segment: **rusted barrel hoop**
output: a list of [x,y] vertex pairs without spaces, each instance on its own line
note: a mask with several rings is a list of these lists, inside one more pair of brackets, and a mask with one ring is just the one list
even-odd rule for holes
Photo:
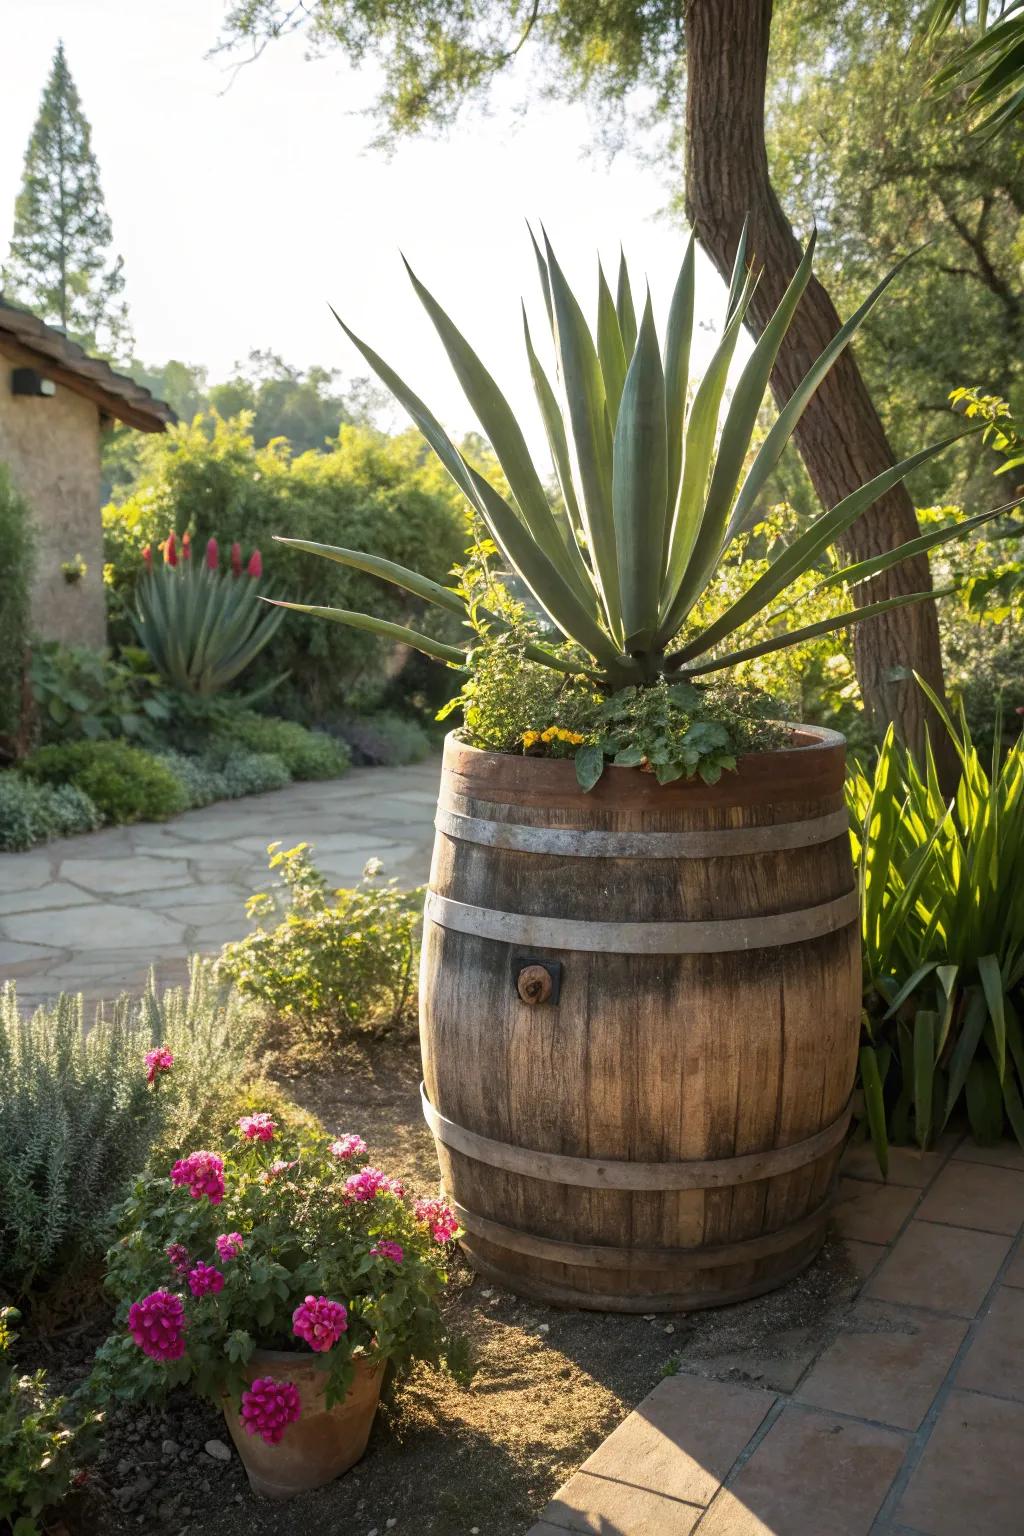
[[859,919],[859,895],[855,889],[829,902],[792,912],[737,919],[670,922],[615,922],[563,919],[544,914],[523,914],[485,908],[452,900],[428,890],[423,916],[444,928],[470,935],[535,949],[626,954],[706,954],[770,948],[800,942],[835,932]]
[[852,1110],[852,1099],[835,1121],[815,1135],[784,1147],[708,1161],[680,1161],[659,1163],[578,1157],[545,1152],[501,1142],[475,1133],[442,1116],[427,1096],[425,1084],[420,1086],[424,1118],[438,1141],[473,1160],[515,1174],[574,1187],[638,1191],[706,1189],[731,1187],[792,1172],[813,1162],[839,1145],[846,1133]]
[[756,827],[682,832],[612,832],[598,829],[551,827],[514,822],[487,820],[463,814],[443,805],[437,810],[435,829],[449,838],[507,850],[575,857],[636,858],[657,859],[684,858],[700,859],[792,850],[814,846],[848,834],[850,823],[846,809],[815,818]]
[[478,1215],[449,1197],[449,1202],[463,1228],[469,1233],[512,1251],[536,1258],[566,1265],[605,1269],[648,1269],[681,1271],[706,1269],[736,1262],[753,1261],[787,1251],[822,1228],[828,1218],[830,1203],[828,1199],[800,1220],[768,1233],[727,1244],[696,1248],[621,1248],[608,1245],[576,1244],[534,1235]]

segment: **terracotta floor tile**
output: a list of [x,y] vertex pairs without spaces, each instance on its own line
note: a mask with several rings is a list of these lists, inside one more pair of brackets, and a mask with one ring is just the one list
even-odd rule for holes
[[925,1196],[917,1213],[920,1219],[1014,1236],[1024,1223],[1024,1171],[1018,1172],[1007,1168],[953,1159],[941,1172]]
[[862,1280],[866,1280],[875,1270],[888,1251],[885,1245],[860,1241],[856,1239],[844,1239],[843,1245],[848,1259],[856,1272]]
[[1017,1287],[1024,1287],[1024,1244],[1022,1244],[1015,1256],[1011,1261],[1004,1278],[1004,1284]]
[[999,1166],[1024,1171],[1024,1150],[1014,1141],[1005,1141],[994,1147],[978,1147],[968,1139],[964,1141],[956,1151],[955,1156],[957,1160],[980,1164]]
[[541,1513],[542,1522],[576,1532],[622,1531],[630,1536],[664,1536],[665,1532],[686,1536],[774,1402],[774,1394],[679,1373],[663,1381],[606,1440]]
[[956,1386],[1024,1402],[1024,1291],[1003,1286],[996,1294],[989,1312],[978,1328],[957,1374]]
[[883,1179],[872,1144],[866,1142],[849,1145],[844,1152],[840,1166],[841,1175],[860,1180],[919,1189],[926,1188],[944,1164],[948,1155],[948,1148],[931,1150],[923,1152],[916,1148],[904,1147],[889,1147],[888,1176]]
[[848,1319],[843,1330],[824,1353],[798,1391],[800,1400],[821,1408],[870,1419],[910,1431],[918,1429],[949,1370],[967,1328],[966,1321],[927,1316],[878,1303],[862,1302]]
[[1024,1444],[1024,1405],[964,1392],[954,1392],[948,1397],[922,1456],[897,1509],[894,1519],[931,1536],[1020,1536],[1024,1524],[1024,1489],[1020,1472]]
[[843,1178],[839,1184],[834,1216],[837,1228],[843,1237],[883,1244],[892,1241],[897,1235],[919,1198],[918,1190]]
[[727,1488],[716,1497],[700,1527],[700,1536],[866,1536],[902,1462],[908,1443],[906,1436],[793,1405],[789,1405]]
[[915,1219],[871,1278],[863,1294],[872,1299],[924,1307],[972,1318],[992,1285],[1012,1241],[1005,1236],[938,1225]]

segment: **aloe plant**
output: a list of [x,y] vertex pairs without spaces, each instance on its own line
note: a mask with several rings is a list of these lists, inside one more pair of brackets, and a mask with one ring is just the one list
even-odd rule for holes
[[999,731],[990,771],[986,771],[963,716],[958,731],[933,694],[932,701],[953,738],[962,772],[954,798],[943,795],[930,748],[922,765],[897,742],[890,727],[871,773],[855,767],[846,785],[861,889],[866,1041],[861,1052],[861,1076],[870,1131],[884,1172],[889,1138],[928,1145],[962,1101],[977,1140],[999,1140],[1006,1119],[1024,1147],[1024,1035],[1020,1014],[1024,976],[1024,738],[1020,738],[1000,764]]
[[147,570],[137,585],[133,624],[139,640],[164,678],[179,690],[205,696],[216,694],[233,681],[257,656],[279,627],[284,614],[262,607],[256,577],[234,574],[189,561],[175,564],[168,561]]
[[[564,671],[585,671],[610,688],[652,683],[661,677],[694,678],[935,595],[930,590],[861,605],[835,617],[730,649],[729,638],[763,614],[874,501],[963,433],[947,437],[888,469],[817,517],[715,621],[698,629],[690,618],[733,540],[745,528],[813,392],[897,274],[889,273],[829,342],[755,448],[758,419],[775,359],[812,272],[813,235],[778,308],[730,390],[727,379],[756,278],[746,265],[745,237],[740,242],[719,343],[699,384],[688,381],[695,306],[695,247],[691,237],[674,290],[663,342],[658,337],[649,292],[637,317],[626,262],[620,264],[615,297],[599,269],[597,323],[592,333],[545,235],[543,250],[533,241],[557,364],[554,383],[539,358],[524,311],[527,357],[560,491],[550,496],[510,407],[484,364],[410,267],[409,274],[502,469],[510,493],[505,497],[456,447],[429,409],[370,347],[334,316],[377,375],[406,409],[558,634],[577,649],[532,645],[531,658]],[[281,541],[381,577],[452,613],[465,614],[464,600],[451,589],[372,554],[297,539]],[[822,582],[857,587],[897,562],[966,532],[994,514],[986,513],[929,531],[887,553],[847,565]],[[367,614],[295,602],[282,605],[394,638],[457,666],[465,650]]]

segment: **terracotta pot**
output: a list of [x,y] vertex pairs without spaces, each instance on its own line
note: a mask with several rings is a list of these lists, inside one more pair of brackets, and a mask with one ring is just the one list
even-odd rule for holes
[[292,1382],[298,1389],[303,1407],[300,1418],[288,1426],[280,1443],[268,1444],[258,1435],[247,1434],[234,1405],[226,1400],[224,1406],[226,1423],[254,1491],[269,1498],[284,1499],[328,1483],[350,1469],[364,1454],[377,1407],[383,1378],[383,1363],[372,1364],[357,1358],[355,1378],[345,1399],[328,1410],[323,1399],[327,1373],[317,1368],[315,1358],[294,1352],[256,1349],[248,1365],[247,1381],[267,1375]]

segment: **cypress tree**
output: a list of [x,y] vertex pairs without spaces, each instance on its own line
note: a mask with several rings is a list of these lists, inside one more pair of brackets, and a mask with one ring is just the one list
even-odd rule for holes
[[114,356],[130,356],[133,340],[125,301],[122,257],[111,254],[112,226],[104,204],[97,161],[91,146],[91,132],[60,41],[25,156],[22,186],[15,203],[14,230],[2,279],[5,296],[28,307],[49,323],[57,325],[88,349]]

